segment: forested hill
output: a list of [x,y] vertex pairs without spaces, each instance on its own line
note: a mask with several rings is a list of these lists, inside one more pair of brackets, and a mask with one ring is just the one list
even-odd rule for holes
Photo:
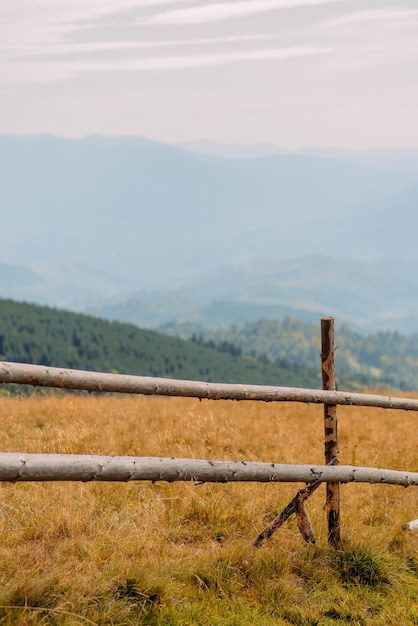
[[[389,389],[418,390],[418,334],[404,335],[397,332],[376,332],[366,335],[358,333],[346,323],[336,327],[335,339],[336,351],[335,356],[337,383],[340,388],[350,388],[354,379],[361,385],[368,388],[377,387]],[[286,358],[293,363],[314,367],[318,361],[321,350],[320,330],[319,325],[287,317],[280,322],[267,319],[263,319],[240,326],[236,324],[227,328],[209,329],[193,324],[172,324],[161,327],[161,332],[185,338],[192,338],[197,344],[211,346],[233,345],[244,354],[251,354],[273,362]]]
[[140,329],[132,325],[106,321],[101,319],[35,305],[0,299],[0,360],[31,363],[70,368],[198,380],[311,387],[320,387],[320,368],[310,368],[285,361],[274,364],[256,357],[241,356],[235,352],[227,353],[178,338],[165,336],[152,331]]

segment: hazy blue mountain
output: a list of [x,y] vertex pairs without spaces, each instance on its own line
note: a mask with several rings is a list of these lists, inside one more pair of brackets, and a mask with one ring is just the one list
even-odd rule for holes
[[[135,137],[106,138],[94,135],[77,141],[47,136],[0,136],[0,189],[3,235],[0,256],[0,296],[86,310],[152,327],[178,320],[215,325],[251,321],[265,315],[277,319],[289,314],[309,320],[311,315],[332,314],[362,327],[416,328],[418,257],[415,235],[418,227],[418,150],[363,152],[313,149],[290,154],[270,146],[222,146],[200,143],[199,152]],[[390,257],[391,261],[373,261]]]
[[286,150],[279,146],[269,143],[247,144],[234,144],[217,142],[212,140],[200,140],[196,141],[178,143],[177,146],[190,152],[202,155],[213,156],[230,159],[243,159],[283,155],[303,155],[313,157],[340,159],[365,167],[376,168],[382,170],[386,169],[390,170],[397,169],[405,172],[412,171],[416,174],[418,167],[418,150],[413,148],[397,149],[361,149],[355,150],[335,148],[318,148],[314,147],[297,150]]
[[85,307],[92,299],[97,300],[104,297],[118,296],[132,286],[120,279],[105,274],[101,272],[71,265],[48,263],[25,265],[16,265],[8,263],[0,263],[0,297],[23,301],[50,305],[56,307],[62,307],[79,310]]
[[209,301],[203,296],[200,302],[186,294],[180,289],[176,292],[141,292],[128,297],[116,298],[96,303],[87,307],[86,312],[108,319],[135,324],[141,327],[157,329],[162,328],[173,323],[202,326],[208,328],[226,327],[235,324],[240,324],[265,318],[279,320],[289,316],[306,321],[318,321],[318,313],[307,309],[301,309],[281,304],[258,304],[250,301],[246,302],[218,300]]
[[[416,234],[415,229],[417,224],[418,214],[418,183],[415,184],[389,195],[380,202],[372,205],[371,210],[374,217],[374,238],[375,242],[383,239],[387,241],[388,250],[392,249],[394,250],[402,246],[405,257],[409,257],[414,254],[417,255]],[[387,240],[387,233],[390,233],[390,238]],[[365,246],[369,239],[365,238]]]
[[223,143],[210,140],[196,140],[198,141],[182,142],[177,144],[179,147],[196,154],[225,158],[232,159],[241,159],[270,156],[287,152],[274,144],[267,143],[249,144],[250,145]]
[[397,211],[396,195],[418,183],[418,171],[393,167],[370,160],[364,165],[340,157],[292,153],[246,159],[228,159],[195,154],[180,148],[138,138],[108,138],[93,136],[80,140],[70,140],[44,136],[13,137],[4,135],[0,140],[0,189],[2,201],[2,228],[8,235],[2,242],[1,260],[18,264],[55,263],[76,265],[135,281],[137,288],[166,287],[197,271],[234,263],[251,262],[265,255],[286,258],[323,253],[351,258],[354,248],[352,221],[362,220],[362,228],[373,242],[370,248],[364,245],[360,251],[363,258],[370,258],[370,252],[385,256],[390,242],[392,256],[409,254],[416,262],[418,251],[405,249],[401,242],[392,240],[390,228],[373,240],[373,229],[380,204],[386,202],[384,211]]
[[38,280],[38,276],[36,272],[29,268],[29,267],[0,262],[0,293],[7,296],[15,291],[17,293],[22,294],[26,287],[34,285]]
[[306,257],[292,260],[271,259],[248,264],[219,268],[215,271],[202,272],[169,289],[157,291],[132,291],[132,284],[109,275],[75,266],[51,264],[20,265],[0,264],[0,292],[3,297],[90,312],[108,319],[134,323],[141,327],[157,328],[170,323],[198,324],[210,328],[227,327],[234,323],[243,324],[264,318],[280,320],[287,316],[316,323],[322,315],[334,315],[339,323],[345,321],[362,330],[398,330],[405,333],[418,332],[418,275],[409,264],[390,259],[368,262],[341,260],[323,257]]
[[174,322],[178,323],[197,324],[210,328],[226,327],[234,323],[242,324],[264,318],[280,320],[289,315],[306,321],[316,321],[325,315],[334,315],[339,323],[347,321],[357,328],[366,331],[381,329],[399,330],[403,332],[418,332],[418,274],[413,272],[408,264],[389,259],[370,262],[340,260],[319,256],[288,260],[273,259],[231,267],[224,267],[212,272],[204,272],[184,282],[178,288],[160,292],[139,292],[123,299],[115,299],[92,306],[88,311],[107,318],[136,323],[141,326],[156,327]]

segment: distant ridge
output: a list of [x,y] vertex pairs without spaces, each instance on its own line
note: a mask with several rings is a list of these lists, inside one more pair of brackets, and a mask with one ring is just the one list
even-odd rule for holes
[[348,322],[359,331],[396,330],[405,334],[418,333],[418,272],[413,264],[389,258],[366,262],[315,255],[292,259],[261,259],[252,263],[221,266],[215,270],[198,272],[172,284],[168,289],[136,289],[134,280],[74,265],[53,263],[25,264],[0,263],[0,297],[68,309],[153,329],[166,324],[179,323],[198,324],[207,328],[216,328],[256,321],[263,318],[279,321],[288,316],[301,320],[315,322],[323,315],[334,315],[338,324]]
[[169,290],[134,292],[123,297],[102,301],[91,307],[90,312],[111,319],[117,319],[151,327],[172,323],[196,323],[207,328],[225,328],[234,323],[243,324],[264,318],[278,321],[287,316],[307,321],[317,321],[322,316],[334,315],[338,324],[348,322],[359,331],[397,330],[406,334],[418,331],[418,275],[413,265],[388,258],[365,262],[317,255],[291,259],[264,259],[257,262],[222,267],[215,271],[200,273]]
[[199,141],[186,142],[175,144],[181,148],[196,154],[206,155],[216,157],[234,159],[238,159],[255,158],[283,154],[287,152],[279,147],[269,143],[253,144],[246,145],[230,143],[222,143],[209,140],[197,140]]

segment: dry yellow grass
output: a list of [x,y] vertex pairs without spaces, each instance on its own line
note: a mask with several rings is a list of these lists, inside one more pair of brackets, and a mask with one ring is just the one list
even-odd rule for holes
[[[320,547],[305,546],[292,519],[259,552],[252,548],[251,541],[293,496],[298,485],[260,484],[199,485],[185,484],[23,483],[1,485],[0,528],[0,624],[293,624],[418,624],[418,536],[401,531],[401,524],[418,516],[418,490],[390,486],[348,485],[341,486],[344,549],[337,551],[327,549],[323,486],[307,504]],[[2,419],[1,450],[6,451],[172,456],[234,460],[255,460],[288,463],[323,462],[323,407],[288,404],[241,403],[135,397],[96,397],[71,394],[24,397],[0,397]],[[341,463],[418,471],[418,416],[413,413],[351,407],[338,408]]]

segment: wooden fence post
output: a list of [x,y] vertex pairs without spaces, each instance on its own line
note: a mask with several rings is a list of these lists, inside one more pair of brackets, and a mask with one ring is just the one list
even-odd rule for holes
[[[321,353],[322,371],[323,390],[336,391],[334,360],[334,318],[321,318],[321,333],[322,349]],[[339,483],[327,483],[326,492],[326,502],[328,525],[328,540],[331,545],[338,545],[341,541],[340,516],[340,502]],[[336,404],[325,404],[324,409],[325,453],[325,463],[329,464],[334,458],[338,464],[338,457],[339,451],[338,446],[337,417]]]

